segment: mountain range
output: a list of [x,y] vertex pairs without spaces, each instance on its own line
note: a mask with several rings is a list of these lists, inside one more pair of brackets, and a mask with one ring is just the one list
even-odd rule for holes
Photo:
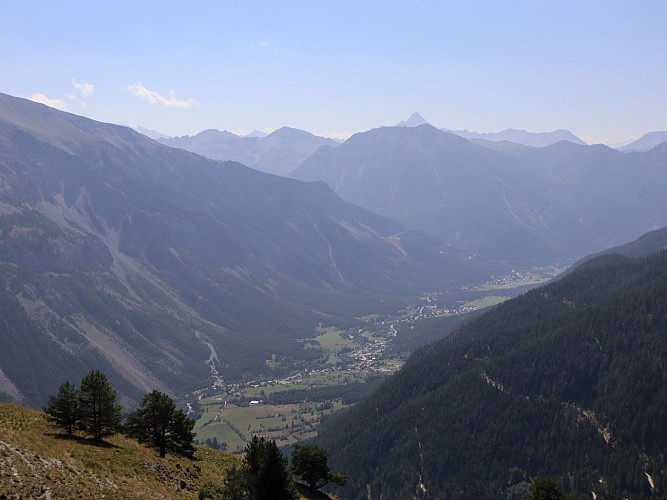
[[[176,395],[224,381],[246,380],[271,371],[269,360],[305,360],[319,355],[303,345],[319,325],[356,326],[362,315],[394,313],[427,291],[467,294],[494,275],[525,268],[581,259],[577,265],[553,282],[479,314],[432,319],[419,325],[397,325],[394,352],[409,352],[425,339],[442,339],[417,350],[400,370],[364,401],[326,421],[316,442],[329,450],[331,466],[349,476],[343,498],[523,498],[533,478],[552,474],[571,495],[599,498],[654,498],[666,495],[667,399],[664,333],[667,329],[667,227],[667,197],[667,142],[633,153],[564,140],[542,147],[478,138],[469,139],[432,127],[417,113],[401,124],[356,134],[342,144],[286,127],[264,137],[239,137],[228,132],[206,131],[193,137],[153,140],[126,127],[102,123],[0,93],[0,398],[39,407],[63,380],[77,380],[92,368],[104,371],[128,407],[151,389]],[[174,143],[180,141],[208,153],[236,154],[253,165],[207,158]],[[4,405],[5,414],[35,421],[27,412]],[[259,171],[260,167],[284,173],[297,167],[288,178]]]
[[472,254],[518,266],[541,265],[578,259],[586,255],[630,240],[645,232],[667,224],[667,197],[663,195],[667,182],[667,145],[661,145],[646,153],[625,154],[602,145],[586,146],[564,141],[541,148],[487,142],[485,146],[427,125],[415,127],[384,127],[355,135],[336,148],[322,147],[304,161],[291,175],[305,181],[323,180],[344,199],[402,223],[409,228],[426,232]]
[[306,183],[262,173],[234,162],[220,162],[161,144],[124,127],[97,122],[0,93],[0,344],[0,397],[39,407],[63,380],[76,380],[92,368],[104,370],[127,404],[152,388],[176,394],[204,386],[210,378],[238,379],[267,371],[266,359],[310,355],[297,340],[312,336],[317,323],[348,323],[357,315],[393,308],[426,289],[457,287],[476,276],[482,281],[498,266],[464,259],[429,236],[404,230],[403,226],[339,199],[324,183]]
[[[645,254],[664,247],[667,227],[620,249],[640,257],[605,254],[586,261],[560,279],[500,305],[436,343],[421,348],[410,357],[403,368],[366,399],[322,427],[316,443],[329,449],[331,465],[349,476],[343,498],[525,498],[530,482],[539,476],[552,476],[575,498],[663,498],[667,490],[665,471],[667,390],[664,381],[667,350],[664,337],[667,326],[667,251]],[[443,333],[452,326],[443,319]]]
[[[473,132],[466,130],[453,130],[442,128],[441,130],[469,139],[477,139],[490,142],[509,142],[534,147],[544,147],[564,140],[578,144],[585,145],[585,142],[568,130],[555,130],[551,132],[538,132],[538,133],[515,129],[508,129],[498,132],[491,132],[485,133]],[[397,127],[417,127],[423,125],[433,125],[423,118],[419,113],[415,112],[406,120],[402,121],[395,125]]]
[[256,132],[242,137],[227,131],[211,130],[203,131],[193,136],[187,136],[157,139],[162,143],[169,146],[184,149],[214,159],[236,161],[261,171],[281,175],[293,170],[308,156],[321,146],[325,145],[334,147],[339,144],[336,140],[316,136],[305,131],[287,127],[283,127],[267,135]]
[[645,152],[655,148],[656,147],[667,142],[667,131],[654,131],[646,134],[637,140],[618,149],[624,152]]
[[480,139],[492,142],[500,142],[505,141],[533,147],[543,147],[551,145],[561,141],[567,141],[581,145],[587,145],[584,141],[567,130],[556,130],[549,132],[529,132],[524,130],[512,129],[508,129],[498,132],[483,133],[464,130],[452,130],[442,129],[468,139]]

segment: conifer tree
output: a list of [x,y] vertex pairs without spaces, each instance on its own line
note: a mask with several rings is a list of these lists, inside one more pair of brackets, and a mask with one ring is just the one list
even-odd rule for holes
[[246,449],[246,457],[249,467],[252,490],[255,498],[260,499],[291,500],[296,498],[296,491],[288,471],[287,460],[281,453],[273,439],[269,440],[255,436]]
[[326,449],[313,445],[301,445],[295,444],[292,453],[292,473],[298,476],[309,485],[309,489],[318,490],[332,482],[339,485],[344,485],[346,482],[346,477],[341,474],[337,473],[331,471],[328,464],[328,454]]
[[117,396],[115,391],[104,374],[97,370],[92,370],[82,378],[79,394],[80,416],[79,427],[99,442],[105,437],[115,434],[119,429],[122,419],[122,411],[120,405],[116,403]]
[[143,397],[139,408],[128,415],[128,430],[130,435],[136,437],[141,443],[147,443],[159,451],[161,457],[165,457],[166,450],[182,456],[192,457],[194,453],[193,441],[194,437],[193,429],[195,421],[191,419],[181,410],[176,408],[174,401],[167,395],[155,390]]
[[527,496],[526,497],[527,500],[566,500],[570,497],[564,493],[560,488],[556,478],[549,476],[545,476],[535,479],[531,485]]
[[49,400],[47,405],[44,410],[50,420],[58,426],[66,430],[68,435],[72,435],[80,416],[79,405],[79,391],[69,381],[65,381],[59,388],[58,394],[49,396]]
[[246,447],[245,462],[241,468],[234,469],[229,473],[225,484],[223,497],[232,500],[296,500],[298,496],[296,489],[287,468],[287,461],[278,448],[274,440],[268,440],[263,437],[253,436],[252,440]]

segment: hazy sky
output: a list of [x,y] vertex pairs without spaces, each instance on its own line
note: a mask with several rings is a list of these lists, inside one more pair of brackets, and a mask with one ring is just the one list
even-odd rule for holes
[[406,119],[415,110],[439,128],[497,131],[508,127],[539,131],[567,128],[589,142],[625,143],[651,130],[667,130],[667,0],[616,1],[366,1],[221,1],[199,2],[141,1],[87,2],[10,0],[2,3],[0,92],[50,102],[71,112],[108,122],[140,125],[172,135],[192,134],[207,128],[225,129],[239,133],[288,125],[322,135],[341,136]]

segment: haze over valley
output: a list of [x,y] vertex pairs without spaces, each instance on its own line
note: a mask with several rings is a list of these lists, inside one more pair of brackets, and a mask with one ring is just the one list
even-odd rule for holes
[[0,87],[0,498],[207,498],[215,500],[338,499],[650,499],[667,497],[666,387],[667,363],[667,124],[666,3],[650,0],[640,7],[616,3],[500,4],[369,2],[308,3],[284,1],[268,3],[166,4],[15,3],[4,6]]

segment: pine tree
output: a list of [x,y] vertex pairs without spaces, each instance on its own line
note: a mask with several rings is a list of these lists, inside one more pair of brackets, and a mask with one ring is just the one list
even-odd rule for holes
[[50,420],[58,426],[66,430],[68,435],[72,435],[80,416],[79,405],[79,391],[69,381],[65,381],[59,388],[58,394],[49,396],[48,404],[44,409]]
[[259,460],[248,461],[255,467],[252,482],[255,498],[269,500],[292,499],[296,498],[295,493],[295,489],[288,472],[287,461],[278,448],[274,440],[264,440],[264,438],[258,439],[256,436],[252,439],[259,442],[258,453]]
[[83,377],[79,393],[80,415],[79,427],[99,442],[105,437],[115,434],[119,429],[122,418],[122,411],[120,405],[116,401],[116,392],[108,381],[106,376],[98,370],[93,370]]
[[346,484],[346,477],[340,474],[330,471],[328,463],[328,454],[326,449],[313,445],[301,445],[295,444],[292,453],[292,473],[298,476],[307,483],[310,488],[314,490],[319,490],[331,482],[341,485]]
[[194,453],[193,441],[195,436],[192,431],[195,422],[187,417],[183,411],[177,408],[174,402],[169,396],[158,391],[154,390],[143,398],[139,408],[128,415],[128,428],[129,434],[137,438],[140,442],[149,444],[159,450],[160,457],[164,457],[167,450],[179,455],[192,457]]
[[225,500],[251,500],[251,489],[250,480],[248,472],[247,463],[240,467],[237,467],[235,463],[228,471],[220,497]]
[[224,497],[233,500],[243,500],[247,499],[260,500],[294,500],[298,497],[295,486],[288,471],[287,461],[278,448],[274,440],[267,440],[263,437],[253,436],[252,440],[246,447],[245,462],[241,468],[230,471],[224,487],[225,493]]
[[530,487],[528,494],[526,497],[527,500],[566,500],[570,497],[564,493],[560,488],[557,479],[550,476],[543,476],[534,480]]

